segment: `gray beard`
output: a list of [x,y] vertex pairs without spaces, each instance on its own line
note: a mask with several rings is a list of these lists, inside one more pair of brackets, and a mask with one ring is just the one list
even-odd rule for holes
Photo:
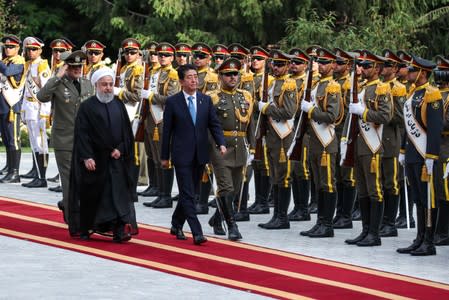
[[102,103],[106,103],[104,104],[111,102],[114,98],[114,94],[112,93],[103,93],[99,91],[96,91],[96,96],[98,100]]

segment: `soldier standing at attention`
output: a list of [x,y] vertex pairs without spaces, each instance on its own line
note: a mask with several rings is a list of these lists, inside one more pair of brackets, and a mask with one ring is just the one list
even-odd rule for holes
[[177,67],[190,63],[191,55],[191,46],[185,43],[179,43],[175,45],[176,55],[176,63]]
[[288,73],[290,56],[287,54],[277,50],[273,50],[271,55],[273,72],[275,79],[269,88],[269,98],[268,103],[262,102],[258,102],[258,107],[262,114],[266,116],[266,137],[267,152],[269,160],[269,166],[273,185],[272,189],[274,204],[274,210],[272,219],[268,222],[263,224],[258,224],[258,226],[266,229],[286,229],[291,227],[287,215],[287,211],[289,206],[291,195],[291,163],[287,158],[286,154],[294,137],[293,118],[297,109],[297,104],[296,81],[290,78]]
[[89,40],[83,45],[86,50],[87,58],[87,64],[84,70],[84,74],[85,78],[90,79],[95,71],[103,67],[107,67],[104,61],[102,60],[106,46],[100,42],[95,40]]
[[436,204],[433,183],[435,162],[439,159],[443,121],[443,104],[441,92],[429,83],[429,76],[436,65],[432,62],[412,55],[412,60],[409,67],[408,81],[415,85],[415,89],[407,100],[404,106],[404,121],[406,132],[406,138],[403,142],[399,162],[405,166],[407,177],[410,183],[410,198],[416,203],[417,217],[417,236],[411,245],[405,248],[398,248],[397,252],[420,256],[435,255],[436,251],[434,244],[434,234],[436,217],[435,210]]
[[[345,241],[348,244],[355,244],[358,246],[381,246],[381,240],[379,234],[380,223],[382,219],[383,205],[383,194],[381,172],[381,155],[383,151],[382,142],[382,130],[384,125],[390,121],[392,113],[392,107],[390,89],[389,84],[382,83],[379,78],[385,59],[366,50],[363,50],[361,56],[362,75],[366,80],[365,85],[359,93],[359,99],[358,103],[350,103],[348,112],[358,119],[358,128],[359,132],[355,143],[354,159],[356,179],[356,185],[362,219],[362,225],[363,229],[359,236],[353,239],[349,239]],[[342,155],[346,152],[347,146],[346,142],[350,137],[343,135],[341,143]],[[343,132],[345,134],[349,125],[349,118],[347,118]]]
[[223,62],[225,60],[229,57],[230,54],[229,53],[226,46],[222,44],[217,44],[212,47],[213,54],[212,56],[214,65],[214,69],[217,70],[218,68]]
[[[228,238],[231,240],[237,240],[242,238],[239,232],[234,215],[234,211],[233,204],[235,196],[240,192],[240,188],[243,183],[243,175],[248,162],[250,147],[250,142],[254,147],[254,134],[251,128],[252,124],[251,116],[253,109],[253,101],[249,92],[237,88],[239,82],[238,80],[241,63],[236,58],[229,58],[222,63],[218,69],[221,89],[208,93],[211,97],[217,112],[217,116],[221,124],[227,147],[227,151],[225,155],[221,155],[219,151],[214,147],[210,147],[210,155],[212,164],[217,182],[218,190],[218,204],[221,207],[215,211],[213,224],[221,223],[221,217],[219,211],[222,212],[228,227]],[[214,145],[213,140],[210,145]]]
[[301,232],[300,234],[314,238],[329,237],[334,237],[332,219],[334,214],[337,196],[335,173],[335,168],[338,149],[338,143],[335,131],[335,125],[341,121],[343,115],[343,111],[341,95],[341,87],[333,78],[333,72],[335,68],[337,58],[335,54],[324,48],[317,49],[317,58],[318,68],[321,78],[317,86],[312,91],[310,101],[301,101],[301,110],[308,114],[310,123],[307,129],[309,135],[310,161],[312,176],[315,181],[316,194],[318,195],[318,209],[317,224],[310,230]]
[[0,130],[2,139],[6,149],[7,165],[7,173],[0,181],[2,183],[13,183],[20,182],[19,169],[21,154],[20,127],[20,113],[22,102],[23,90],[26,78],[24,67],[25,61],[23,57],[19,55],[19,52],[21,40],[17,37],[13,35],[5,36],[0,40],[4,46],[3,60],[0,63]]

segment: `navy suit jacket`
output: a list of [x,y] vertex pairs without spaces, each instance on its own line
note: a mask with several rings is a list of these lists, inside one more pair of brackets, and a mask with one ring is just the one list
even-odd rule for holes
[[198,164],[205,164],[209,162],[209,151],[208,132],[210,131],[217,145],[225,145],[225,142],[221,125],[216,115],[214,106],[210,97],[198,92],[196,93],[197,109],[195,126],[192,120],[183,92],[182,91],[167,98],[164,110],[163,121],[163,127],[161,157],[162,161],[170,159],[175,166],[188,166],[195,162]]

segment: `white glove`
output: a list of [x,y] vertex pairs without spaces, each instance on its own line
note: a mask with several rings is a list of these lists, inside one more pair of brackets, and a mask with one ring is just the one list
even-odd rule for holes
[[114,92],[114,96],[118,96],[121,90],[121,88],[114,87],[113,92]]
[[254,154],[248,154],[246,165],[248,166],[251,165],[251,164],[254,159]]
[[448,178],[449,172],[449,162],[446,166],[446,167],[443,177],[444,179]]
[[349,106],[349,113],[357,115],[362,116],[365,110],[365,109],[360,102],[356,103],[350,103]]
[[258,103],[258,107],[259,111],[263,111],[262,110],[265,106],[266,105],[269,103],[265,102],[259,101]]
[[311,102],[307,101],[301,101],[301,110],[307,113],[312,109],[314,105]]
[[148,89],[149,90],[143,89],[142,90],[141,95],[142,99],[149,99],[152,92]]
[[400,164],[400,165],[405,166],[405,154],[401,153],[399,153],[398,160]]
[[346,157],[347,147],[347,140],[341,140],[340,145],[340,152],[341,156],[340,161],[340,166],[342,166],[345,158]]
[[433,173],[434,160],[432,159],[427,158],[425,161],[426,168],[427,170],[427,174],[430,175]]
[[35,64],[31,64],[30,73],[31,71],[31,76],[33,77],[37,77],[38,75],[38,65],[36,62]]

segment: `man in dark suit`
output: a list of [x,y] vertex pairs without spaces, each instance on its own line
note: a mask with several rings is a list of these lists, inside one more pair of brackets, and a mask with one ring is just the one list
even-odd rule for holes
[[198,245],[207,241],[203,234],[201,226],[195,212],[194,200],[195,192],[205,165],[209,160],[208,130],[211,133],[223,156],[226,152],[225,142],[222,129],[217,117],[211,98],[197,91],[198,81],[198,73],[195,66],[188,64],[178,67],[178,74],[182,91],[168,98],[164,109],[161,160],[162,168],[168,168],[170,157],[175,169],[179,192],[179,200],[172,217],[172,223],[171,234],[176,235],[177,239],[186,239],[182,231],[183,224],[187,220],[193,234],[194,244]]

